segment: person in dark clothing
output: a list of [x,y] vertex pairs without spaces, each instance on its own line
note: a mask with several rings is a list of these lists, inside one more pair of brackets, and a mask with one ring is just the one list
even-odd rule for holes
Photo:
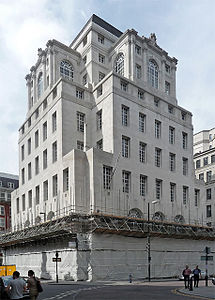
[[1,300],[5,300],[9,299],[9,296],[5,289],[5,287],[3,279],[0,277],[0,298]]
[[190,275],[192,272],[189,268],[189,267],[187,264],[185,268],[182,273],[182,274],[184,277],[185,290],[187,288],[189,288],[190,280]]
[[199,280],[200,274],[201,276],[201,271],[198,267],[198,264],[194,270],[193,269],[194,279],[194,287],[198,287]]

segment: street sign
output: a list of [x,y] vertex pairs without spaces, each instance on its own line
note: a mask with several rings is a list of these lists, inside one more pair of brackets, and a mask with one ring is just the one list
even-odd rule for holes
[[213,256],[205,256],[201,256],[201,261],[206,261],[206,257],[207,257],[208,262],[209,261],[213,261]]
[[61,258],[57,258],[55,257],[51,259],[53,260],[51,261],[56,262],[61,262]]

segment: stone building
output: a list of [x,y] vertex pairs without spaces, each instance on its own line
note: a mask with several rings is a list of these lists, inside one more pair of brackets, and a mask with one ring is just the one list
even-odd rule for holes
[[194,157],[195,173],[196,177],[201,183],[204,188],[202,203],[203,205],[203,218],[208,226],[215,226],[215,184],[215,128],[213,128],[209,130],[204,130],[194,135]]
[[48,41],[45,50],[38,49],[38,59],[26,77],[28,92],[28,109],[26,118],[19,131],[19,159],[20,187],[13,193],[12,210],[12,223],[15,228],[33,225],[69,212],[78,212],[83,213],[94,212],[126,216],[147,217],[147,204],[151,202],[150,217],[155,219],[198,224],[201,220],[200,186],[195,181],[193,162],[193,137],[192,114],[178,105],[176,94],[176,71],[177,59],[169,56],[167,52],[158,46],[155,34],[151,34],[149,38],[140,35],[133,29],[122,32],[95,15],[93,15],[70,45],[65,45],[55,40]]
[[13,190],[18,188],[19,184],[19,180],[18,176],[6,173],[4,173],[0,172],[0,231],[4,231],[11,228],[11,194]]

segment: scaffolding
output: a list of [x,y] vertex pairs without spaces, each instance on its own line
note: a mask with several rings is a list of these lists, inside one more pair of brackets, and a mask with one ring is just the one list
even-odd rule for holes
[[6,248],[15,245],[29,243],[34,241],[51,239],[55,237],[70,236],[75,236],[79,233],[98,233],[103,234],[105,233],[122,235],[130,237],[135,237],[142,238],[147,237],[149,233],[153,237],[184,239],[207,240],[215,240],[215,229],[211,227],[187,224],[184,224],[153,220],[146,220],[141,218],[125,217],[96,213],[87,214],[75,213],[70,213],[69,215],[52,220],[20,230],[0,235],[0,248]]

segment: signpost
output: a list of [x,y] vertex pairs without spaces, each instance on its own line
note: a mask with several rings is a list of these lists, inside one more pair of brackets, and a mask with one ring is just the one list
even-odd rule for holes
[[204,260],[205,262],[206,273],[205,280],[205,286],[208,286],[208,261],[213,261],[213,256],[209,256],[207,255],[211,253],[211,251],[210,247],[208,247],[206,246],[204,251],[206,254],[205,256],[201,256],[201,260]]
[[56,262],[56,283],[58,283],[58,262],[61,262],[61,258],[59,258],[59,254],[57,250],[54,258],[52,258],[53,263],[54,262]]

